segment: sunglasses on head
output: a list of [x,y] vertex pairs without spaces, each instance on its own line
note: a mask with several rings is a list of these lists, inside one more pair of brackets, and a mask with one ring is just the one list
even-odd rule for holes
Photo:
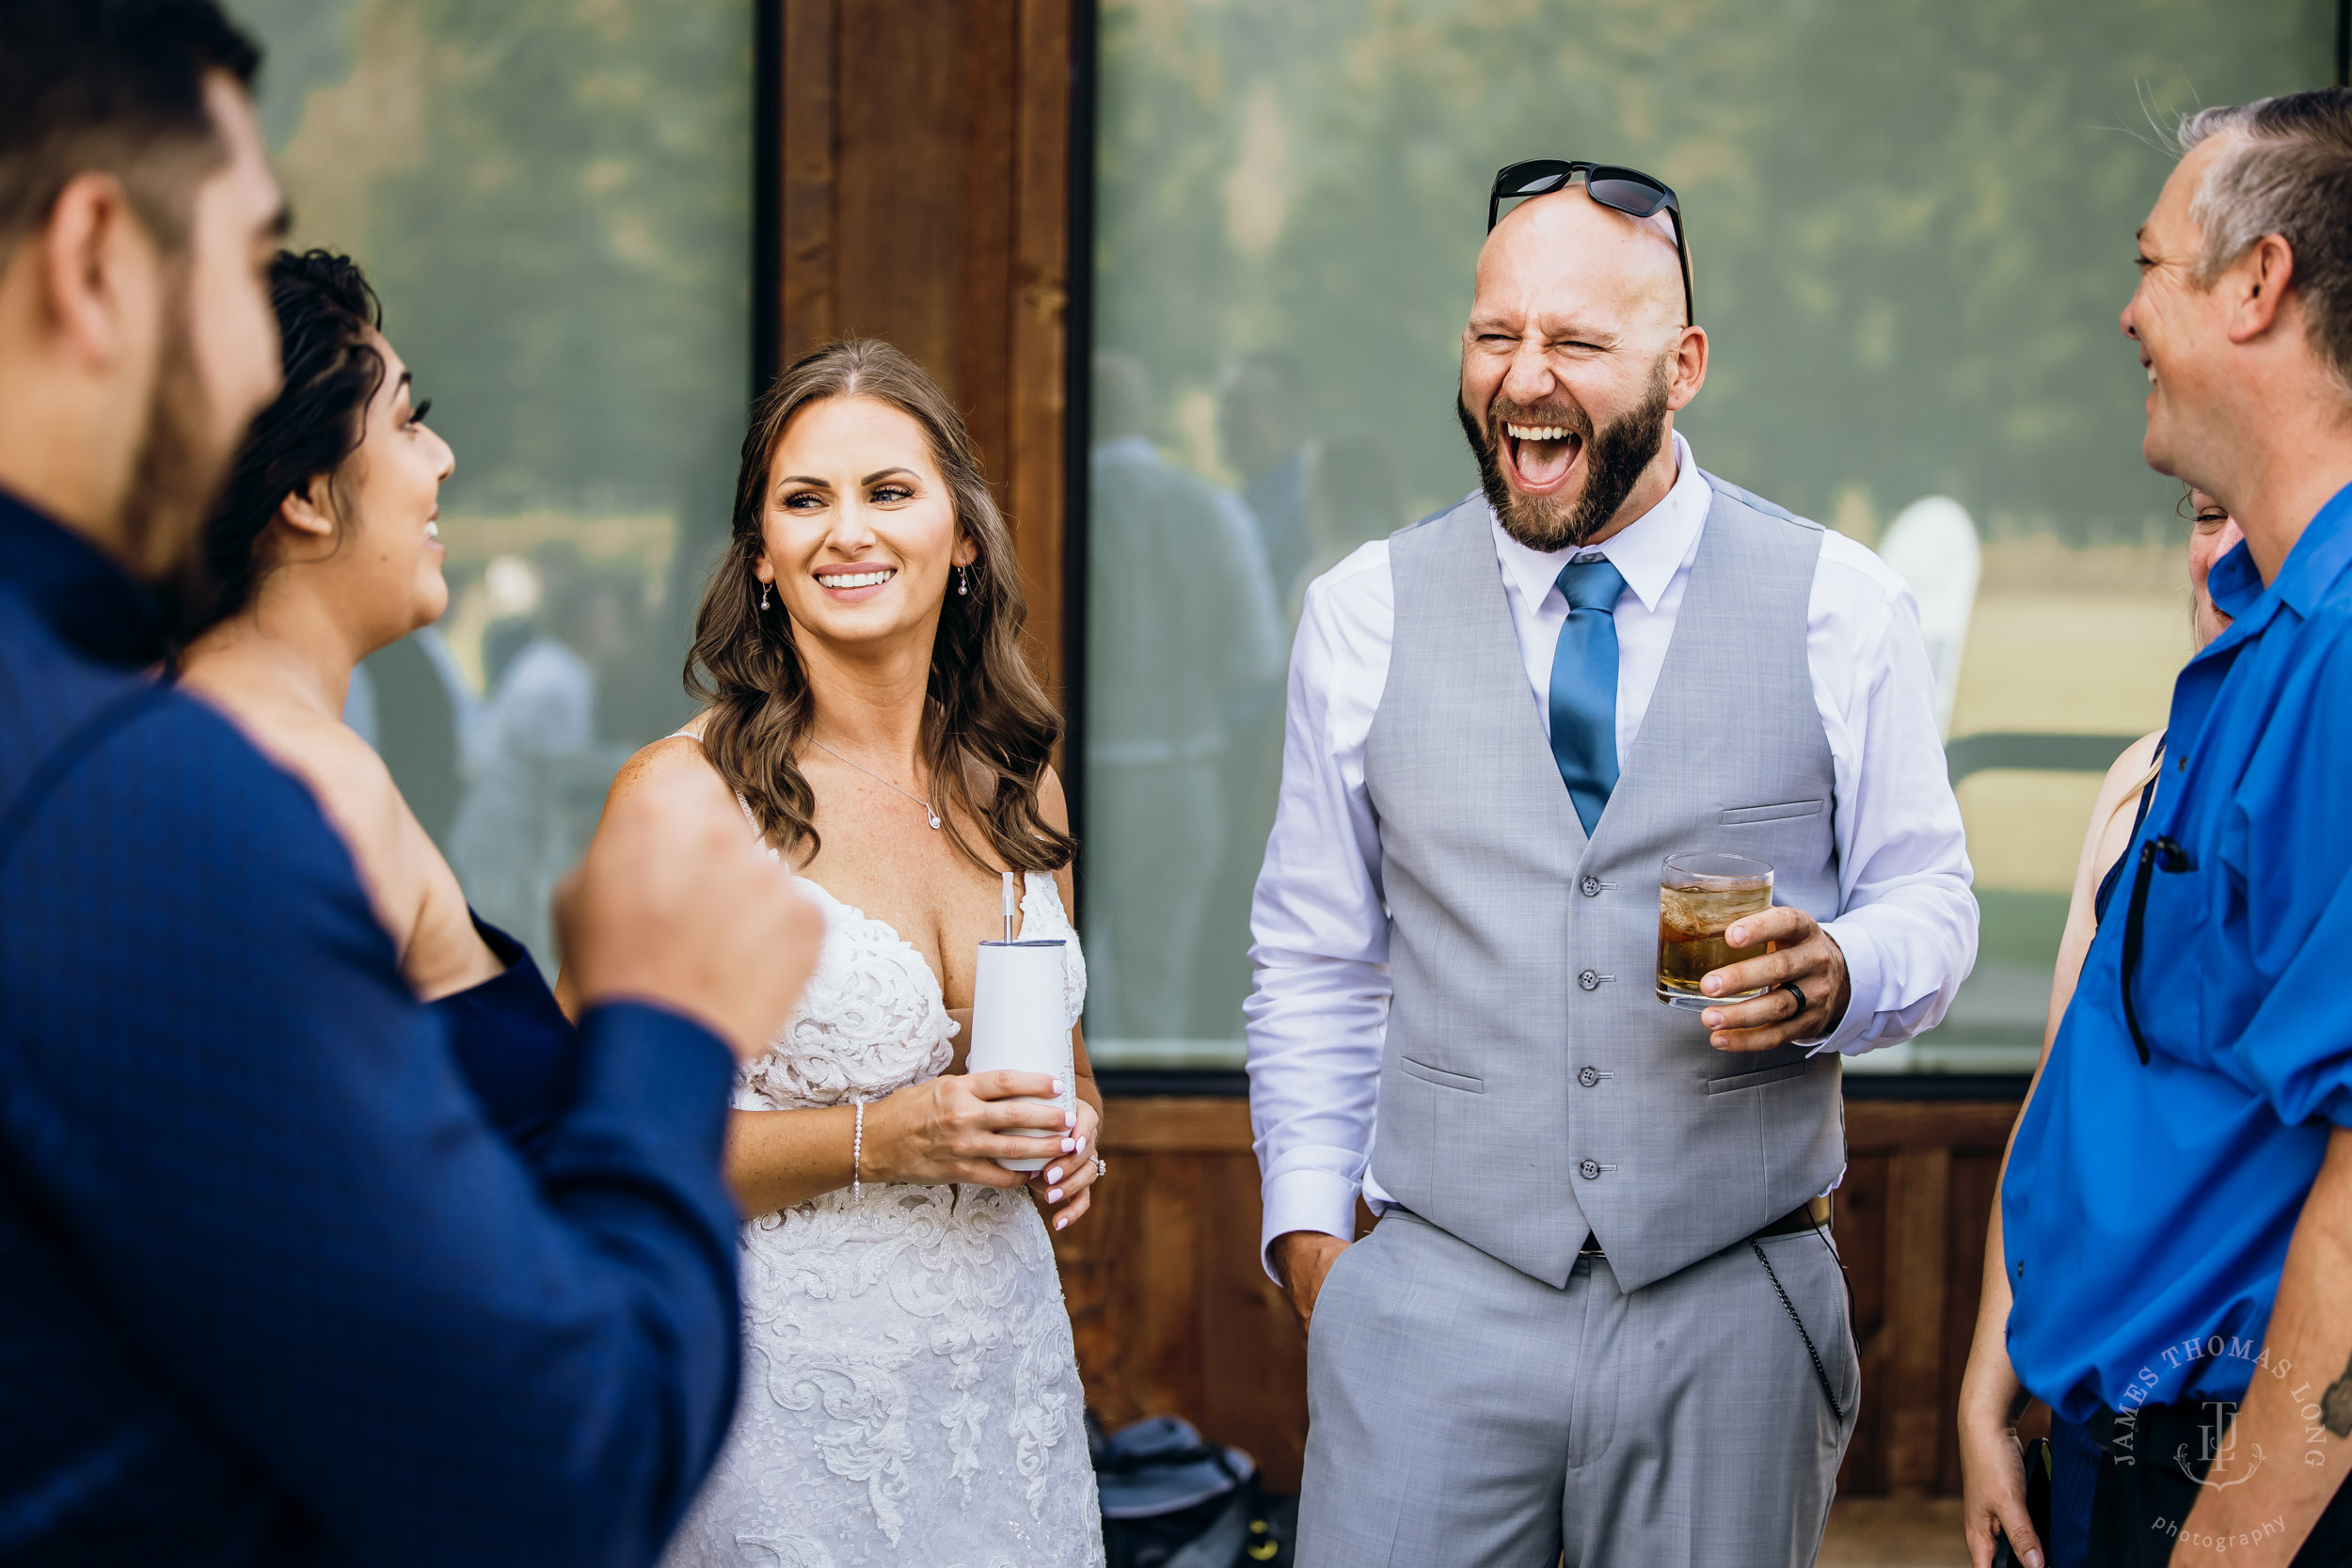
[[1501,201],[1546,195],[1567,187],[1579,174],[1583,174],[1588,196],[1596,202],[1638,219],[1650,218],[1662,209],[1668,213],[1672,224],[1686,297],[1686,323],[1695,325],[1690,265],[1677,193],[1652,176],[1628,167],[1553,159],[1535,159],[1516,163],[1499,170],[1491,186],[1487,228],[1490,232],[1499,221]]

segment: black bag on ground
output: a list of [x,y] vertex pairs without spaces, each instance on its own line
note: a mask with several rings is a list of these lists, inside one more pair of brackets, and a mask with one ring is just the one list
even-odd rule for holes
[[1168,1416],[1135,1422],[1105,1440],[1089,1418],[1089,1434],[1100,1490],[1108,1568],[1247,1568],[1247,1564],[1285,1568],[1290,1561],[1296,1502],[1263,1494],[1252,1459],[1240,1449],[1205,1443],[1189,1424]]

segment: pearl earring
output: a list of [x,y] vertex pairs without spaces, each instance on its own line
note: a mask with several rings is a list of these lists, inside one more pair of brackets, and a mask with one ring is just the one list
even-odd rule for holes
[[764,612],[770,609],[770,603],[771,584],[763,582],[759,609]]
[[958,572],[958,595],[968,595],[968,569],[959,565]]

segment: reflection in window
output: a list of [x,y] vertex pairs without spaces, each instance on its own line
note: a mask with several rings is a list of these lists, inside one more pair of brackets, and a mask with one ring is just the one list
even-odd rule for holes
[[748,0],[229,0],[267,48],[261,110],[295,215],[294,244],[349,251],[383,295],[388,326],[458,459],[441,506],[453,608],[443,620],[362,665],[346,715],[377,747],[485,917],[520,936],[553,973],[547,911],[553,881],[578,859],[619,760],[690,713],[679,684],[687,618],[710,552],[724,539],[748,376],[752,29]]
[[[1240,848],[1253,833],[1263,845],[1272,787],[1279,782],[1281,654],[1265,515],[1299,529],[1297,512],[1260,514],[1236,494],[1170,461],[1150,436],[1157,419],[1149,373],[1134,357],[1107,352],[1096,357],[1089,489],[1090,620],[1088,681],[1108,699],[1093,705],[1087,736],[1092,1018],[1096,1028],[1141,1052],[1145,1040],[1232,1033],[1224,1013],[1238,1006],[1229,971],[1235,914],[1245,909],[1251,868]],[[1298,494],[1295,454],[1276,451],[1257,488],[1262,496],[1288,473],[1287,496]]]
[[1802,8],[1554,0],[1475,8],[1441,0],[1104,0],[1102,9],[1087,770],[1091,1048],[1108,1065],[1230,1065],[1238,1061],[1248,902],[1279,779],[1279,672],[1256,663],[1265,614],[1295,626],[1304,585],[1355,546],[1457,499],[1476,482],[1453,413],[1459,336],[1493,170],[1544,154],[1626,163],[1660,174],[1681,194],[1713,357],[1708,388],[1679,423],[1708,468],[1879,546],[1919,587],[1985,918],[1979,968],[1943,1029],[1856,1067],[2010,1070],[2032,1064],[2076,856],[2100,772],[2126,740],[2160,725],[2189,638],[2179,489],[2142,466],[2139,371],[2113,321],[2133,285],[2130,239],[2169,166],[2158,130],[2179,109],[2313,86],[2328,79],[2333,16],[2319,0],[2260,8],[2207,0],[2153,8],[2126,0],[2037,8],[1978,0],[1924,8],[1836,0]]

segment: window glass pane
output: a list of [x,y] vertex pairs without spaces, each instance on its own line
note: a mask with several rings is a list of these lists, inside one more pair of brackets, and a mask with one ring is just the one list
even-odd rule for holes
[[2328,81],[2334,19],[2324,0],[2249,8],[2221,0],[1816,2],[1467,6],[1445,0],[1105,0],[1102,13],[1087,749],[1091,1049],[1110,1065],[1237,1062],[1249,894],[1270,824],[1279,764],[1280,674],[1304,583],[1358,546],[1461,498],[1476,482],[1454,413],[1459,339],[1494,170],[1524,157],[1586,158],[1651,171],[1680,193],[1713,359],[1702,396],[1677,421],[1707,469],[1876,546],[1920,587],[1983,910],[1982,954],[1944,1028],[1857,1069],[2025,1069],[2037,1050],[2066,897],[2099,774],[2126,740],[2159,726],[2188,638],[2181,491],[2140,463],[2140,371],[2114,319],[2133,288],[2132,236],[2169,166],[2162,136],[2178,111]]
[[484,916],[522,937],[553,974],[547,910],[552,881],[578,858],[619,760],[691,712],[679,686],[686,626],[702,572],[725,532],[748,379],[752,55],[750,0],[230,0],[268,50],[260,103],[295,216],[294,245],[345,250],[360,261],[384,300],[388,336],[409,364],[458,465],[440,499],[453,607],[442,622],[364,664],[347,716],[373,740]]

